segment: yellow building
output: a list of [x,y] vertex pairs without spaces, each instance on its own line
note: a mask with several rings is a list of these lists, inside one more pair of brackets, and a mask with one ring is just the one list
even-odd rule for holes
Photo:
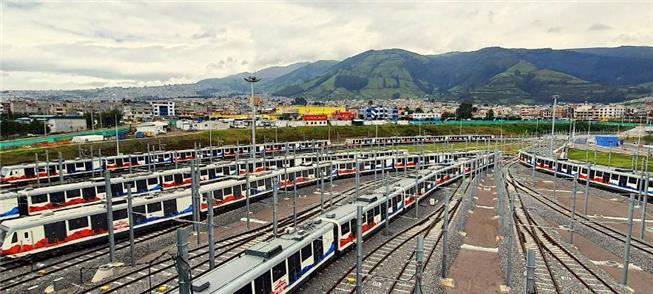
[[295,113],[301,116],[308,115],[326,115],[331,118],[336,112],[343,112],[347,109],[343,106],[288,106],[286,107],[278,107],[276,110],[277,114],[282,114]]

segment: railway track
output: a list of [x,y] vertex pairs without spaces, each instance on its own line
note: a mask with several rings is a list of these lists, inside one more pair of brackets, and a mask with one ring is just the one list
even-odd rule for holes
[[[109,255],[109,245],[100,247],[93,247],[77,251],[63,256],[59,258],[58,257],[50,258],[47,263],[38,262],[36,265],[33,261],[23,259],[9,260],[7,265],[2,265],[4,274],[10,271],[17,272],[7,277],[3,277],[0,281],[0,292],[10,290],[27,283],[34,283],[37,281],[45,281],[55,274],[97,259]],[[177,224],[164,230],[152,232],[138,237],[134,239],[134,244],[139,244],[175,231],[178,228],[184,226],[184,224]],[[116,241],[116,252],[129,248],[129,240],[124,238]],[[23,267],[25,270],[18,270]]]
[[[515,205],[515,210],[512,216],[515,221],[519,235],[520,240],[525,243],[525,249],[532,248],[537,250],[537,260],[541,262],[535,266],[538,268],[546,267],[546,271],[536,272],[536,286],[538,293],[561,293],[569,291],[563,287],[570,284],[569,276],[584,286],[586,290],[592,293],[620,293],[611,283],[590,267],[583,261],[554,238],[548,231],[543,224],[538,223],[532,216],[529,211],[525,206],[521,194],[516,194],[519,205]],[[552,269],[554,264],[558,265],[558,268],[564,269],[565,275]]]
[[[177,275],[173,258],[167,258],[156,262],[149,266],[142,266],[100,284],[84,288],[84,292],[102,291],[104,293],[131,293],[135,291],[133,286],[140,282],[149,281],[144,287],[138,287],[138,289],[148,289],[141,293],[150,293],[154,291],[166,292],[173,290],[177,287]],[[265,225],[215,242],[216,246],[216,267],[229,261],[243,252],[247,248],[273,237],[272,224]],[[209,271],[208,244],[189,250],[189,260],[192,276],[196,278]],[[297,214],[298,225],[311,219],[320,213],[320,205],[316,204]],[[334,198],[335,203],[349,199],[355,192],[355,186]],[[278,227],[279,231],[293,224],[293,217],[289,216],[279,221]],[[360,189],[366,189],[382,181],[380,180],[371,181],[361,185]]]
[[[374,283],[377,276],[381,281],[389,281],[393,278],[387,276],[388,273],[380,273],[381,270],[388,270],[381,265],[389,259],[404,260],[408,261],[397,274],[397,275],[406,279],[400,283],[392,283],[390,293],[394,288],[407,288],[412,290],[412,286],[408,281],[414,277],[415,269],[414,263],[410,262],[415,253],[414,250],[414,242],[409,242],[421,234],[425,234],[425,246],[432,248],[436,247],[442,236],[441,230],[434,230],[438,225],[442,226],[444,207],[442,204],[439,208],[432,212],[426,217],[410,227],[406,228],[385,241],[363,257],[362,272],[363,279],[362,283]],[[354,293],[356,290],[355,283],[351,283],[351,278],[355,279],[355,274],[356,266],[354,265],[347,270],[329,290],[328,293]],[[458,208],[460,203],[459,199],[452,199],[450,205],[454,206],[449,212],[450,216],[453,216]],[[375,290],[382,288],[382,284],[373,285]],[[456,192],[462,185],[457,185]],[[408,264],[412,264],[412,268],[408,268]]]
[[[561,214],[569,216],[571,215],[571,210],[558,202],[532,188],[525,185],[515,179],[509,165],[506,180],[519,191],[523,191],[548,208]],[[592,219],[584,215],[576,213],[575,217],[579,223],[584,225],[612,239],[625,244],[626,240],[626,235],[618,230],[610,226],[596,222]],[[631,240],[631,247],[636,249],[652,257],[653,259],[653,245],[634,236]]]

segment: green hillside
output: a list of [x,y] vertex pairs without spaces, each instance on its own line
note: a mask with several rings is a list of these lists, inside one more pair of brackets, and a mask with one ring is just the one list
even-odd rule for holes
[[580,102],[589,99],[595,102],[608,102],[621,101],[649,94],[653,91],[649,85],[653,80],[653,58],[650,47],[629,47],[563,50],[541,49],[510,49],[492,47],[470,52],[459,52],[427,56],[399,49],[370,50],[346,59],[332,66],[327,72],[306,82],[283,87],[275,93],[288,96],[301,96],[310,98],[347,99],[353,98],[368,99],[407,98],[469,99],[479,102],[504,103],[546,103],[555,95],[560,95],[561,101]]

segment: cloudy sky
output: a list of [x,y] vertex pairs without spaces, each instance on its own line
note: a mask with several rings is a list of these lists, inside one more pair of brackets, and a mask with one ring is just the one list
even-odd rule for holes
[[519,2],[481,1],[421,1],[408,3],[396,1],[333,2],[209,1],[184,2],[180,1],[76,1],[34,2],[1,0],[1,74],[0,89],[68,89],[113,86],[139,86],[194,82],[200,79],[225,76],[236,72],[251,71],[269,66],[324,59],[342,59],[369,49],[400,48],[423,54],[435,54],[453,51],[470,51],[489,46],[532,48],[566,48],[631,45],[653,45],[653,1],[643,1],[626,4],[622,2],[550,1]]

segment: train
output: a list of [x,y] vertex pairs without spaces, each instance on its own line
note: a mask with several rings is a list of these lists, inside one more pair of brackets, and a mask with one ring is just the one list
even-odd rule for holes
[[[17,217],[33,215],[85,205],[96,203],[105,198],[106,183],[104,177],[99,177],[83,182],[57,185],[0,194],[0,221]],[[400,153],[404,155],[405,151],[379,150],[362,153],[347,152],[323,154],[310,153],[286,157],[280,156],[269,158],[260,158],[256,161],[256,165],[249,161],[235,161],[218,163],[200,166],[200,183],[204,184],[234,177],[242,176],[253,169],[256,173],[286,167],[292,167],[319,160],[329,160],[352,159],[357,156],[364,158],[375,156],[386,156]],[[128,185],[131,185],[132,196],[139,196],[153,192],[188,187],[192,184],[190,167],[168,170],[151,173],[137,173],[111,179],[111,191],[114,198],[124,197],[128,192]]]
[[[0,256],[21,257],[48,252],[83,243],[96,241],[107,236],[107,206],[99,204],[86,207],[80,207],[3,221],[0,225]],[[306,163],[299,166],[263,172],[244,179],[231,179],[201,186],[198,191],[201,196],[200,211],[205,212],[208,206],[207,200],[210,194],[215,201],[213,207],[226,209],[245,200],[248,180],[250,187],[250,199],[256,199],[270,194],[273,190],[272,183],[273,178],[278,179],[280,188],[306,185],[317,182],[319,178],[339,177],[336,167],[349,160],[339,160],[332,165],[326,162],[318,163]],[[166,191],[134,198],[135,230],[150,228],[162,222],[171,221],[193,215],[191,190],[187,189]],[[442,173],[436,181],[448,180],[469,172],[489,156],[484,152],[462,152],[460,153],[440,155],[440,158],[448,158],[446,165],[451,165],[451,170],[460,170],[454,174]],[[116,233],[128,230],[125,201],[113,202],[113,226]],[[359,161],[361,173],[369,173],[383,169],[393,169],[394,165],[382,165],[383,162],[391,162],[392,156],[363,159]],[[479,158],[452,165],[451,163],[468,157]],[[373,161],[379,165],[366,165],[364,161]]]
[[434,136],[400,136],[386,137],[364,138],[354,138],[346,139],[345,143],[349,146],[384,146],[389,145],[431,143],[460,142],[487,141],[491,141],[495,139],[494,135],[456,135]]
[[432,191],[465,175],[464,169],[470,166],[474,170],[484,169],[494,164],[495,154],[488,153],[448,166],[431,167],[423,172],[417,182],[413,179],[403,179],[393,185],[386,199],[384,186],[369,193],[359,196],[354,203],[344,205],[322,214],[312,221],[294,228],[288,228],[284,234],[276,238],[256,244],[226,263],[192,281],[191,287],[194,293],[202,294],[213,293],[237,294],[256,293],[268,293],[283,294],[295,290],[312,274],[330,260],[335,258],[356,243],[357,207],[363,206],[362,234],[363,238],[374,233],[388,221],[392,220],[415,203],[415,199],[427,197]]
[[653,197],[653,185],[648,185],[645,183],[653,181],[649,174],[643,175],[639,173],[635,173],[631,170],[620,169],[596,165],[588,165],[584,163],[569,161],[565,159],[558,159],[556,164],[556,160],[550,157],[535,155],[531,152],[523,151],[519,151],[518,158],[523,165],[533,167],[534,163],[536,170],[558,175],[562,177],[574,178],[577,174],[579,182],[588,182],[595,186],[626,193],[646,193]]
[[[148,153],[141,153],[94,158],[69,160],[58,162],[43,162],[4,166],[0,170],[0,184],[22,184],[34,181],[43,181],[49,176],[53,181],[57,181],[62,173],[64,179],[75,177],[84,176],[105,170],[117,171],[126,170],[131,167],[150,166],[161,166],[187,162],[197,157],[203,160],[232,158],[240,155],[247,156],[250,151],[250,146],[241,146],[206,147],[196,150],[191,149],[168,151],[159,151]],[[257,144],[256,153],[262,155],[288,151],[293,152],[315,151],[330,146],[330,140],[313,140],[311,141],[304,141],[280,143],[271,143]]]

